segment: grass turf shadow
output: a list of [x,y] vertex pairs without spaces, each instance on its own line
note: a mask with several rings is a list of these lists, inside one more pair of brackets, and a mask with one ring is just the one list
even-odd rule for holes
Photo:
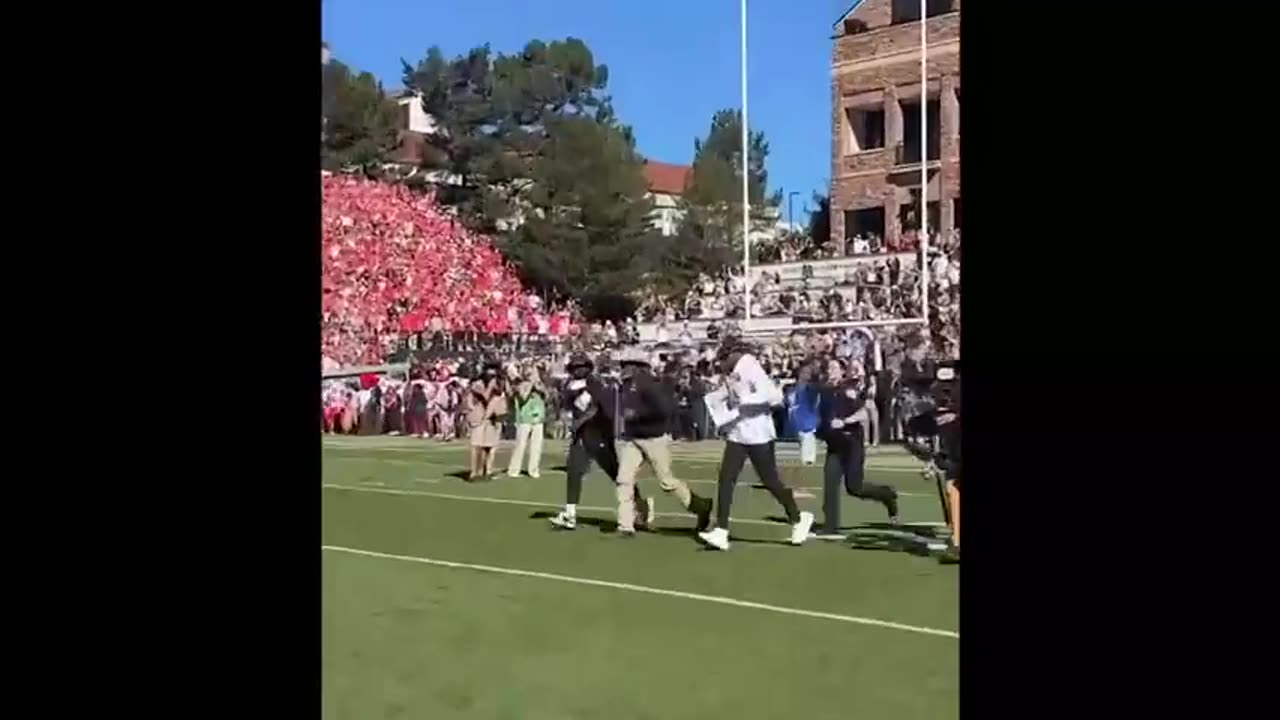
[[[697,539],[695,529],[691,527],[664,527],[660,526],[650,530],[637,532],[637,536],[654,535],[665,537],[673,537]],[[577,524],[597,528],[601,534],[616,535],[618,526],[616,520],[593,517],[578,516]],[[770,545],[775,544],[790,545],[786,540],[769,540],[750,538],[734,537],[732,543]],[[530,514],[529,519],[545,521],[554,516],[555,512],[540,510]],[[709,549],[703,546],[699,540],[699,548],[704,549]]]

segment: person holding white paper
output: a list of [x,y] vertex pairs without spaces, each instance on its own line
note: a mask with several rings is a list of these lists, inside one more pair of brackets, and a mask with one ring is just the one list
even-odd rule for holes
[[726,433],[726,443],[718,477],[717,525],[714,529],[699,533],[699,537],[710,547],[720,550],[729,550],[728,527],[735,486],[745,463],[749,460],[763,484],[782,506],[792,527],[790,542],[794,545],[803,544],[809,537],[814,518],[811,512],[799,512],[792,490],[784,485],[779,478],[775,450],[776,431],[772,416],[772,408],[783,403],[782,391],[767,374],[757,359],[744,345],[731,346],[721,354],[722,370],[726,375],[723,391],[726,395],[726,405],[737,415],[722,428]]

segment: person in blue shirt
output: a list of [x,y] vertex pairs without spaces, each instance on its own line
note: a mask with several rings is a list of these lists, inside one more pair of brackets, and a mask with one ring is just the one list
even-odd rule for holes
[[815,465],[817,452],[816,433],[819,423],[819,414],[820,386],[813,381],[814,367],[812,363],[807,363],[798,368],[797,381],[788,400],[788,413],[791,426],[799,438],[801,465],[806,466]]

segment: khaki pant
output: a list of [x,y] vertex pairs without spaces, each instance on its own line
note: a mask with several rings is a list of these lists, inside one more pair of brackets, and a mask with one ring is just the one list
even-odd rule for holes
[[529,452],[528,465],[528,471],[530,476],[536,477],[540,475],[540,463],[544,434],[544,426],[541,422],[534,424],[516,424],[516,444],[510,459],[508,469],[508,475],[516,476],[520,474],[523,457],[527,446]]
[[664,435],[656,438],[617,440],[616,447],[619,465],[616,488],[618,503],[618,525],[620,531],[633,531],[635,527],[636,508],[634,499],[637,472],[643,461],[648,461],[658,479],[663,492],[674,493],[684,509],[690,509],[692,494],[688,486],[672,474],[669,447],[671,440],[670,435]]

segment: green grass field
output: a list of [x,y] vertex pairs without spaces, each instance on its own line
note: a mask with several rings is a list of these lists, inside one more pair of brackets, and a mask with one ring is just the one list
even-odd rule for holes
[[[323,713],[325,718],[509,718],[513,720],[774,718],[956,718],[959,704],[958,569],[906,551],[900,542],[874,542],[885,513],[878,505],[845,497],[842,520],[868,542],[812,542],[800,548],[786,545],[789,527],[774,520],[782,511],[747,468],[736,492],[731,552],[704,551],[692,535],[692,521],[643,469],[640,486],[658,502],[659,530],[626,542],[613,534],[613,485],[596,470],[587,478],[576,532],[554,532],[546,520],[564,501],[564,444],[547,441],[541,479],[504,477],[474,486],[450,475],[466,468],[466,446],[397,438],[325,438],[323,442]],[[896,449],[870,454],[867,479],[897,486],[906,523],[936,523],[942,517],[935,491],[916,470],[916,462]],[[675,472],[701,494],[713,496],[720,442],[675,445]],[[785,459],[783,478],[802,492],[800,506],[821,517],[818,470],[801,471]],[[504,471],[509,450],[502,449],[497,463]]]

